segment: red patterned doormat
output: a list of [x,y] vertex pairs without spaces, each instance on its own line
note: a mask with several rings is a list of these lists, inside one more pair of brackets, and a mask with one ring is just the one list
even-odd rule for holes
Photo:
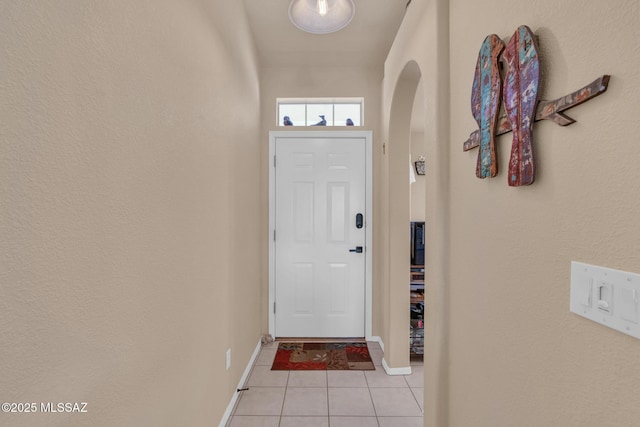
[[271,370],[375,370],[374,364],[369,353],[366,342],[280,342],[275,357]]

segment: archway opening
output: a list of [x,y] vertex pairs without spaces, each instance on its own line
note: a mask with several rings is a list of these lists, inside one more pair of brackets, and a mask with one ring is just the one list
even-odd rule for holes
[[[386,329],[384,365],[388,373],[397,373],[410,372],[410,344],[408,332],[411,324],[410,294],[411,272],[411,247],[412,187],[411,180],[413,164],[411,159],[412,149],[418,152],[424,150],[424,109],[414,108],[416,104],[424,103],[424,97],[422,93],[416,98],[422,77],[418,64],[414,61],[409,61],[405,66],[397,81],[392,100],[390,116],[387,167],[387,176],[386,203],[387,209],[386,246],[387,298],[385,330]],[[423,187],[421,200],[414,200],[416,214],[421,211],[424,216],[425,203]],[[422,129],[422,138],[419,133],[417,129]]]

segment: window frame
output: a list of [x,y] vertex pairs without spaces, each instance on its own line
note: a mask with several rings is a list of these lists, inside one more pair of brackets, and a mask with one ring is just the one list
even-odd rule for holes
[[[276,127],[285,127],[281,120],[280,113],[280,107],[283,105],[304,105],[305,125],[295,125],[292,127],[300,128],[313,126],[310,123],[308,115],[308,107],[311,105],[330,105],[332,113],[332,125],[327,125],[327,127],[346,127],[346,125],[335,125],[335,105],[359,105],[359,111],[360,115],[359,120],[359,125],[354,125],[354,127],[362,128],[364,125],[364,97],[327,98],[276,98]],[[311,122],[318,121],[316,120],[312,120]]]

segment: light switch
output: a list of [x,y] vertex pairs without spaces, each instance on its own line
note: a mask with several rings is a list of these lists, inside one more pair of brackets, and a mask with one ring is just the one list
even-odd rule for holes
[[596,283],[596,307],[601,311],[612,316],[613,312],[613,284],[609,282],[602,280],[598,280]]
[[622,285],[619,290],[619,303],[617,310],[619,314],[622,319],[636,324],[638,323],[638,302],[637,293],[636,289],[628,286]]
[[578,295],[578,299],[581,305],[585,307],[591,307],[592,295],[592,279],[588,278],[584,278],[578,285],[577,289]]

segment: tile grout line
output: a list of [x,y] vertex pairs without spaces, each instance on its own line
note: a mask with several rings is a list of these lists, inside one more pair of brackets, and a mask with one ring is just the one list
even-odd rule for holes
[[[412,374],[407,376],[408,375],[403,376],[405,377],[405,381],[417,405],[424,417],[424,410],[421,405],[413,389],[413,388],[407,379],[407,377],[412,375],[414,374],[412,371]],[[420,375],[424,375],[422,372]],[[424,390],[424,385],[423,388]]]
[[330,427],[331,423],[330,418],[331,415],[330,410],[329,393],[328,374],[328,370],[325,370],[326,389],[327,403],[327,423],[328,427]]
[[278,422],[278,427],[281,424],[284,410],[284,406],[286,401],[287,392],[289,384],[290,374],[291,372],[290,369],[287,373],[287,380],[285,384],[285,388],[284,393],[283,400],[281,408],[280,415]]
[[364,374],[365,381],[367,385],[367,389],[369,393],[370,400],[374,411],[374,414],[378,427],[380,427],[380,425],[377,412],[373,398],[371,392],[371,388],[365,371]]
[[367,378],[366,380],[366,376],[365,374],[365,379],[367,382],[367,384],[369,392],[370,397],[374,411],[376,422],[378,426],[379,427],[380,427],[380,423],[379,419],[375,405],[375,403],[373,400],[373,398],[371,393],[371,389],[369,386]]
[[414,391],[411,387],[409,388],[413,396],[415,401],[418,406],[418,407],[423,415],[424,417],[424,411],[420,404]]

